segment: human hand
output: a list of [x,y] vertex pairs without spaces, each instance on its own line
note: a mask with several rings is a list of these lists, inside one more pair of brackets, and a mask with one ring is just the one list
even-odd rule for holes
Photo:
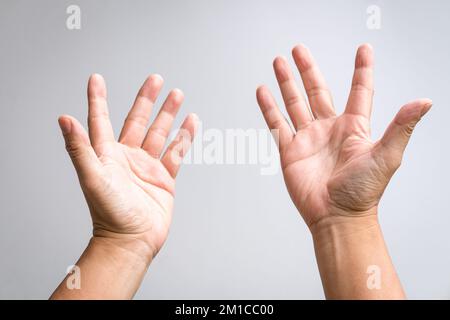
[[147,126],[153,105],[163,84],[162,78],[157,75],[150,75],[142,86],[126,119],[118,141],[115,140],[108,113],[105,84],[102,76],[93,74],[90,78],[88,85],[88,94],[89,112],[88,116],[89,136],[77,120],[69,116],[60,116],[59,123],[66,142],[66,147],[74,165],[92,217],[94,238],[108,239],[127,248],[135,242],[151,260],[159,250],[166,239],[171,221],[174,197],[175,180],[182,158],[189,148],[198,125],[198,118],[193,113],[187,116],[177,136],[163,154],[164,146],[176,115],[183,100],[183,93],[177,89],[171,91],[154,121],[147,131]]
[[294,48],[292,53],[308,97],[309,107],[297,86],[292,73],[285,58],[277,57],[274,61],[274,69],[287,111],[294,127],[295,133],[278,108],[273,97],[264,85],[257,89],[257,99],[269,128],[277,130],[281,162],[286,186],[293,201],[310,228],[320,220],[327,217],[339,217],[375,215],[379,201],[391,177],[400,165],[403,153],[416,124],[430,108],[433,103],[428,99],[422,99],[411,102],[402,107],[379,141],[373,142],[370,138],[370,116],[372,107],[373,85],[373,53],[370,45],[363,45],[358,48],[351,90],[345,111],[342,115],[336,116],[330,92],[307,47],[300,45]]

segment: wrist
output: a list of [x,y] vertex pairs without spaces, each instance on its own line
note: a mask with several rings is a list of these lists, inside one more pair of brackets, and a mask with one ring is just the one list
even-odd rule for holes
[[78,268],[78,288],[70,288],[68,285],[74,275],[68,275],[65,280],[61,283],[52,295],[50,299],[131,299],[136,292],[146,272],[151,260],[147,254],[144,245],[127,240],[95,236],[91,238],[87,247],[76,264]]
[[319,220],[310,226],[314,242],[315,253],[326,297],[332,299],[404,299],[404,293],[394,267],[388,253],[377,217],[376,208],[366,214],[360,215],[331,215]]
[[138,238],[116,237],[99,236],[94,234],[89,243],[88,248],[94,247],[96,251],[103,252],[115,261],[121,263],[121,261],[133,261],[136,265],[141,265],[145,268],[148,268],[154,257],[154,250],[144,241]]
[[310,227],[313,236],[315,253],[326,297],[330,299],[404,299],[404,293],[388,253],[377,217],[376,208],[368,214],[360,215],[332,215],[318,221]]
[[350,213],[345,213],[341,212],[338,214],[333,214],[322,218],[309,226],[313,238],[316,245],[326,244],[340,238],[349,238],[353,237],[357,238],[361,235],[381,232],[376,207],[375,207],[365,212],[357,215]]

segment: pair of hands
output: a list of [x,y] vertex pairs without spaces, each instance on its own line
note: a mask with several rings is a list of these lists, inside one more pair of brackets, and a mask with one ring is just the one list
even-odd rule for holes
[[[329,225],[334,223],[333,219],[351,219],[355,217],[376,216],[378,203],[390,179],[400,164],[404,150],[415,125],[431,106],[431,101],[427,99],[416,100],[402,107],[379,141],[373,142],[370,138],[370,119],[373,91],[373,54],[370,45],[363,45],[358,48],[351,90],[345,111],[342,115],[336,116],[331,96],[324,79],[307,48],[299,44],[292,53],[308,97],[308,101],[303,97],[285,58],[277,57],[274,62],[274,69],[292,126],[288,122],[280,111],[268,89],[264,86],[257,88],[257,99],[268,126],[277,132],[284,178],[291,198],[312,232],[324,221]],[[105,83],[101,76],[95,74],[89,79],[88,90],[89,112],[88,118],[89,134],[85,131],[77,120],[69,116],[61,116],[59,121],[65,140],[67,149],[76,169],[93,221],[93,238],[109,239],[118,245],[136,243],[142,248],[150,261],[160,249],[167,237],[172,215],[176,175],[183,156],[187,152],[198,125],[198,118],[192,114],[187,116],[178,135],[165,151],[163,150],[174,120],[183,100],[183,94],[177,88],[169,93],[154,122],[146,129],[152,108],[163,83],[162,77],[151,75],[142,86],[126,119],[118,141],[114,137],[108,114]]]

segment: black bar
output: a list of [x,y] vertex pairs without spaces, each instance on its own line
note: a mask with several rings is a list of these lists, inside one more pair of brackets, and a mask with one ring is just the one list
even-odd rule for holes
[[1,314],[13,314],[17,317],[23,313],[30,313],[36,315],[55,316],[61,319],[68,316],[89,319],[93,316],[127,319],[134,317],[138,319],[254,319],[311,319],[327,315],[327,316],[364,319],[376,317],[380,319],[388,318],[395,314],[404,316],[410,314],[415,317],[428,318],[434,314],[441,316],[435,318],[447,318],[450,305],[449,301],[418,300],[408,301],[326,301],[268,300],[160,300],[145,301],[143,300],[127,301],[14,301],[0,301]]

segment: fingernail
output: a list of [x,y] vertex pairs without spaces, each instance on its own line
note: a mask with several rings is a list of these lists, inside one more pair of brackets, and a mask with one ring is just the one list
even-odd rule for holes
[[423,117],[431,108],[433,104],[432,103],[432,102],[425,104],[421,111],[421,117]]
[[64,135],[69,134],[71,130],[71,123],[69,119],[60,117],[62,118],[57,119],[61,130],[63,134]]

